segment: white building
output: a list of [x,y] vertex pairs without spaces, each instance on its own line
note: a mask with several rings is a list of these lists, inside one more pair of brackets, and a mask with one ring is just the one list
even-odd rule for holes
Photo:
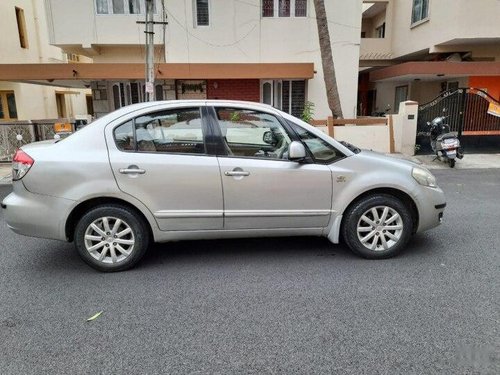
[[[315,118],[325,118],[331,114],[328,108],[323,78],[316,21],[313,0],[155,0],[155,20],[159,22],[168,21],[168,25],[155,25],[156,99],[207,98],[235,99],[265,102],[299,116],[306,100],[315,103]],[[136,23],[144,20],[144,0],[45,0],[51,44],[69,53],[84,55],[93,59],[93,64],[84,64],[62,72],[49,67],[37,72],[18,71],[18,79],[53,79],[57,82],[90,84],[93,90],[94,108],[98,116],[127,104],[142,100],[144,89],[144,24]],[[325,0],[343,113],[345,117],[354,117],[356,109],[357,85],[362,5],[362,0]]]
[[358,113],[366,115],[376,111],[382,112],[389,108],[389,113],[396,111],[400,102],[409,99],[423,104],[433,99],[444,90],[461,87],[474,87],[483,89],[496,100],[500,100],[500,0],[364,0],[363,5],[360,58],[361,69]]
[[[22,84],[15,75],[18,64],[45,64],[64,63],[68,62],[68,56],[60,49],[49,44],[47,21],[44,5],[42,1],[20,0],[1,0],[0,5],[0,64],[0,121],[65,118],[77,115],[86,115],[88,111],[87,104],[91,105],[91,98],[86,96],[91,91],[64,87],[54,87],[50,81],[39,82],[32,84],[30,80],[24,80]],[[79,57],[69,55],[69,58],[77,59]]]

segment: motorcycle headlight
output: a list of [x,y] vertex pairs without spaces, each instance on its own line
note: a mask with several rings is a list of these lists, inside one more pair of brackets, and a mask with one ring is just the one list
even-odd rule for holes
[[422,168],[416,167],[412,169],[412,177],[420,184],[424,186],[433,187],[437,187],[436,178],[427,170]]

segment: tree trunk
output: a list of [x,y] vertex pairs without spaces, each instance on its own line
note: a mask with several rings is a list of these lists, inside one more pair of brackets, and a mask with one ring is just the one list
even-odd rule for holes
[[336,78],[329,31],[325,7],[324,0],[314,0],[314,6],[315,8],[321,55],[324,79],[328,104],[334,118],[343,118]]

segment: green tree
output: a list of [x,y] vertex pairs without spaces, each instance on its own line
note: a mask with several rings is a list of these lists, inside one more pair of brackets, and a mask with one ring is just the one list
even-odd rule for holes
[[304,109],[301,115],[301,119],[305,122],[309,123],[310,124],[313,119],[314,113],[314,103],[310,102],[311,101],[306,101],[304,107]]

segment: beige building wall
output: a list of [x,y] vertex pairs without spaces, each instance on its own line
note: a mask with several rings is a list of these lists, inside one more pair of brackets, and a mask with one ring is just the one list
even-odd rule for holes
[[[270,18],[261,18],[261,0],[236,1],[232,0],[210,0],[210,26],[196,27],[193,9],[194,1],[190,0],[164,1],[169,24],[165,29],[166,63],[273,63],[314,62],[316,76],[308,82],[307,99],[315,103],[315,117],[324,118],[331,113],[328,108],[322,72],[321,59],[313,1],[308,0],[308,17]],[[144,20],[144,15],[96,15],[95,0],[44,0],[52,20],[49,24],[51,40],[53,44],[88,54],[97,62],[144,62],[144,25],[136,23]],[[362,0],[328,0],[326,4],[333,51],[337,72],[337,76],[344,117],[354,117],[356,106]],[[155,26],[155,43],[162,44],[163,26]],[[155,21],[163,20],[161,2],[157,0]],[[163,57],[157,52],[156,59]]]
[[[391,60],[401,58],[398,62],[408,60],[419,59],[430,54],[462,52],[472,52],[468,57],[477,61],[500,61],[500,0],[482,0],[478,1],[464,0],[429,0],[428,18],[412,24],[412,8],[413,0],[387,0],[386,21],[386,39],[361,39],[361,59],[367,61],[373,56],[382,56],[382,60]],[[389,104],[391,108],[390,114],[398,110],[394,108],[395,92],[397,86],[408,85],[408,98],[421,103],[429,102],[439,94],[448,82],[459,82],[459,87],[468,87],[470,78],[464,76],[428,77],[416,81],[416,76],[401,80],[394,79],[382,82],[376,82],[373,86],[376,90],[376,111],[384,111]],[[376,50],[385,52],[387,47],[389,52],[384,59],[383,54],[376,55]],[[370,27],[376,27],[375,22],[369,23],[365,22],[367,31]],[[381,2],[382,0],[366,0],[365,3],[374,2]],[[460,59],[460,55],[450,57]]]
[[361,49],[360,56],[361,60],[380,59],[391,59],[411,55],[417,53],[442,53],[471,51],[474,59],[492,58],[496,61],[500,61],[500,1],[496,0],[429,0],[429,9],[428,16],[425,20],[412,24],[411,20],[413,0],[365,0],[364,4],[377,3],[387,3],[385,16],[386,24],[386,35],[384,39],[374,38],[374,30],[381,21],[375,17],[364,21],[363,29],[366,33],[366,38],[361,39]]
[[[498,42],[500,38],[500,0],[482,0],[478,1],[464,0],[429,0],[429,11],[427,20],[411,26],[412,0],[393,1],[394,8],[392,49],[395,57],[407,55],[412,53],[429,49],[429,53],[440,52],[443,47],[445,51],[454,50],[461,50],[458,45],[478,45],[479,50],[487,49],[491,52],[496,50],[497,57],[499,53]],[[444,48],[443,44],[448,46]]]
[[[0,63],[5,64],[28,63],[59,63],[66,62],[66,58],[61,49],[50,45],[47,27],[47,19],[43,1],[35,0],[1,0],[0,5],[0,13],[1,17],[0,28]],[[87,114],[86,100],[85,95],[90,94],[90,90],[80,90],[49,86],[35,84],[0,81],[0,91],[14,91],[18,116],[20,120],[53,118],[57,118],[56,92],[65,93],[66,111],[69,116],[82,115]],[[16,16],[16,7],[22,10],[24,14],[27,48],[21,47]]]
[[[395,0],[374,0],[370,1],[365,1],[364,4],[384,4],[386,9],[374,17],[362,19],[363,30],[366,34],[365,38],[362,38],[360,42],[360,60],[384,60],[392,58],[392,44],[394,9],[393,4]],[[376,38],[376,27],[380,26],[380,25],[385,22],[385,38]]]

